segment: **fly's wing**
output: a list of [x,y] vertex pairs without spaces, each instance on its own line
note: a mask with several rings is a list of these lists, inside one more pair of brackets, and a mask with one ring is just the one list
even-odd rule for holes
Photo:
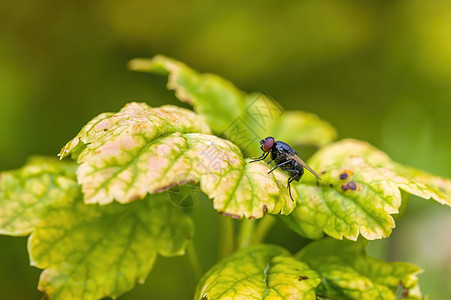
[[294,155],[289,155],[289,159],[292,159],[299,163],[306,169],[316,177],[321,180],[320,176],[314,171],[301,159],[298,156]]

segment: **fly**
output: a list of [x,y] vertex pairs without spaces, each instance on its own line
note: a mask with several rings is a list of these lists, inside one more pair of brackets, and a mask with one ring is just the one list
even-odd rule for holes
[[273,137],[268,137],[260,141],[261,148],[263,152],[262,156],[253,159],[250,163],[265,160],[270,153],[271,155],[271,159],[268,163],[275,162],[276,166],[267,173],[269,174],[278,168],[288,172],[289,176],[288,181],[288,186],[290,198],[294,201],[291,192],[291,182],[295,180],[298,181],[300,180],[304,173],[304,167],[315,176],[319,179],[321,179],[319,175],[314,171],[303,161],[297,156],[297,152],[287,144],[281,141],[275,141]]

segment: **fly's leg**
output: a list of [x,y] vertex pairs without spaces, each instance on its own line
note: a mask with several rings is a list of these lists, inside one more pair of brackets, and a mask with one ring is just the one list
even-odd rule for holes
[[267,155],[268,156],[270,152],[268,151],[269,152],[264,152],[260,157],[254,158],[250,158],[252,159],[254,159],[248,163],[250,163],[260,161],[266,159]]
[[294,181],[299,174],[300,171],[296,169],[288,169],[290,170],[285,170],[291,172],[296,172],[296,174],[292,175],[288,178],[288,182],[287,182],[290,198],[291,198],[293,202],[294,200],[291,193],[291,182]]
[[273,163],[273,159],[272,159],[266,163],[269,165],[272,161]]
[[289,178],[287,183],[290,197],[292,200],[293,201],[294,201],[293,196],[292,198],[291,187],[291,183],[297,175],[293,175],[295,176],[292,176]]
[[268,172],[268,174],[269,174],[275,170],[279,167],[280,167],[286,164],[293,162],[293,160],[289,160],[287,161],[286,161],[277,165],[273,169]]

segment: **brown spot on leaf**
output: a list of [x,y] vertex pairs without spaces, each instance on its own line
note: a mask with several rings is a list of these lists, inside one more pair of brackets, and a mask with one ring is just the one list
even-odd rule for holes
[[107,119],[105,119],[99,122],[99,123],[95,125],[94,130],[97,131],[107,131],[111,126],[111,121]]
[[300,275],[302,276],[299,276],[298,280],[300,281],[310,279],[308,278],[310,277],[306,276]]
[[347,168],[342,170],[339,176],[340,180],[344,180],[349,178],[355,173],[350,169]]
[[223,212],[219,212],[220,215],[226,216],[236,219],[240,220],[241,218],[241,216],[229,213]]
[[192,180],[183,180],[185,181],[181,181],[174,183],[172,183],[168,185],[154,190],[152,193],[159,193],[170,189],[178,185],[183,185],[187,183],[196,183]]
[[401,300],[406,298],[409,292],[409,289],[404,285],[402,281],[399,281],[398,285],[395,292],[397,300]]
[[360,190],[360,185],[353,181],[351,181],[345,184],[341,185],[341,187],[344,191],[349,190],[354,190],[352,191]]
[[265,203],[262,208],[263,214],[264,216],[266,214],[267,210],[267,206]]
[[354,182],[352,181],[347,184],[348,188],[352,190],[356,190],[357,188],[357,184]]

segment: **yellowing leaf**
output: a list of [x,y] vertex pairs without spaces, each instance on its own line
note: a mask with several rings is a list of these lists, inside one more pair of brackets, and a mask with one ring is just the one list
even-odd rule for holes
[[173,107],[151,108],[144,104],[131,103],[116,114],[103,114],[87,124],[77,136],[62,149],[61,156],[67,155],[75,151],[80,166],[77,172],[86,203],[108,204],[115,200],[124,204],[144,197],[149,193],[157,193],[188,182],[195,183],[200,182],[200,187],[209,197],[214,199],[214,207],[221,213],[235,217],[260,218],[267,212],[289,214],[293,210],[295,203],[289,198],[285,185],[279,185],[273,174],[266,174],[269,170],[265,163],[249,164],[242,156],[240,149],[230,142],[208,134],[208,128],[202,118],[187,110]]
[[442,204],[451,205],[451,180],[435,177],[424,172],[405,167],[392,161],[386,154],[367,143],[355,140],[346,139],[322,148],[310,159],[309,164],[312,168],[321,174],[322,180],[317,182],[311,175],[307,174],[300,184],[295,185],[298,201],[298,205],[293,213],[285,219],[292,229],[309,238],[318,239],[325,233],[337,239],[346,238],[356,240],[359,234],[368,239],[376,239],[389,236],[395,224],[391,215],[397,213],[401,203],[401,194],[399,188],[423,198],[432,199]]
[[324,239],[319,241],[313,242],[302,249],[296,257],[303,262],[307,263],[309,267],[319,273],[322,278],[321,283],[316,289],[317,294],[324,297],[332,299],[366,299],[370,300],[382,299],[395,300],[397,290],[401,288],[405,294],[405,299],[422,299],[418,284],[418,280],[417,275],[423,271],[416,266],[408,263],[400,262],[394,262],[390,263],[368,256],[365,252],[364,248],[366,243],[362,241],[355,242],[351,241],[340,241],[332,239]]
[[105,297],[116,297],[131,289],[137,281],[142,284],[150,271],[157,255],[171,256],[184,254],[185,244],[193,237],[193,224],[189,216],[170,202],[166,192],[151,198],[124,205],[116,203],[108,206],[85,205],[80,198],[70,202],[61,202],[48,208],[46,216],[30,236],[29,247],[32,264],[44,270],[40,276],[39,289],[44,292],[52,299],[99,299]]
[[[137,103],[133,102],[128,104],[117,113],[103,113],[96,117],[86,124],[73,140],[72,140],[61,150],[60,155],[61,159],[71,153],[77,157],[79,161],[85,161],[100,151],[107,152],[111,155],[118,154],[123,147],[126,150],[135,143],[143,143],[148,140],[152,140],[176,132],[195,132],[210,133],[208,125],[204,122],[203,118],[185,109],[169,105],[156,108],[152,108],[144,103]],[[83,157],[78,157],[79,152],[83,152]]]
[[244,249],[235,253],[230,257],[220,262],[207,272],[201,281],[197,288],[195,299],[275,299],[315,299],[315,294],[314,289],[320,282],[319,276],[305,264],[295,259],[284,249],[277,246],[267,245],[259,245]]
[[236,87],[230,82],[216,75],[207,73],[201,74],[178,61],[164,56],[159,55],[151,59],[135,59],[130,62],[130,68],[134,70],[158,73],[168,76],[168,89],[175,90],[175,94],[178,99],[188,103],[193,106],[196,112],[205,117],[208,124],[216,134],[224,134],[230,140],[246,152],[254,155],[259,152],[258,141],[267,136],[273,136],[292,145],[312,145],[317,146],[325,144],[336,138],[335,129],[328,123],[320,119],[315,115],[299,111],[286,112],[266,95],[257,93],[247,94]]
[[43,216],[42,214],[46,207],[52,205],[56,202],[61,202],[70,201],[79,194],[79,187],[76,181],[75,171],[77,166],[75,163],[60,162],[55,158],[35,157],[29,161],[27,165],[21,169],[10,171],[5,171],[0,174],[0,234],[15,235],[26,235],[30,233]]

